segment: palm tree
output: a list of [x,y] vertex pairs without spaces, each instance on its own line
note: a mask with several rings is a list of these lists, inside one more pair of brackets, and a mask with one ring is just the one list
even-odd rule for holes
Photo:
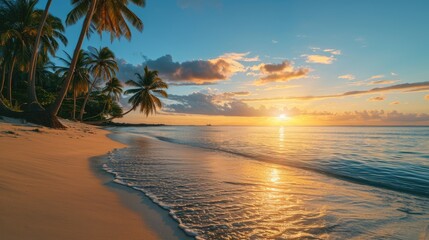
[[40,35],[41,40],[37,46],[40,48],[40,54],[46,62],[48,54],[54,55],[59,47],[58,40],[67,45],[67,39],[63,34],[65,30],[60,19],[48,14],[44,15],[43,11],[34,9],[38,1],[34,0],[18,0],[16,1],[0,0],[0,25],[1,33],[0,37],[1,41],[0,43],[5,49],[4,54],[8,56],[9,61],[8,82],[8,97],[10,102],[12,99],[12,83],[14,70],[17,66],[22,71],[28,71],[31,67],[29,63],[31,53],[34,47],[32,43],[36,40],[37,27],[36,23],[40,22],[43,17],[47,23],[43,25],[43,34]]
[[134,110],[139,107],[141,112],[147,116],[156,113],[157,108],[162,108],[162,103],[158,97],[154,94],[158,94],[164,97],[168,97],[167,91],[163,90],[168,88],[168,86],[162,79],[158,77],[158,71],[150,71],[147,66],[144,69],[144,77],[137,73],[136,74],[138,81],[130,80],[125,83],[136,88],[126,90],[123,94],[133,94],[128,102],[132,105],[131,109],[122,115],[123,116]]
[[[76,66],[71,83],[69,86],[69,91],[72,92],[73,100],[73,104],[72,119],[76,121],[76,99],[80,94],[88,92],[88,88],[90,79],[90,72],[89,68],[90,60],[88,55],[84,50],[80,50],[78,57]],[[66,52],[67,59],[59,58],[65,65],[65,67],[58,67],[57,73],[60,74],[66,78],[69,74],[69,67],[72,61],[72,57]]]
[[81,108],[80,113],[79,120],[82,121],[85,110],[86,105],[93,88],[97,83],[100,79],[103,80],[111,79],[116,73],[119,69],[116,61],[114,53],[107,47],[101,49],[97,49],[92,47],[89,48],[89,53],[91,68],[91,73],[93,77],[93,80]]
[[119,79],[115,77],[110,80],[110,81],[106,83],[106,85],[102,90],[102,94],[106,95],[106,101],[101,114],[104,114],[107,106],[107,110],[110,111],[112,107],[114,101],[119,101],[120,97],[123,92],[123,86]]
[[34,42],[30,65],[29,67],[28,82],[29,88],[28,86],[29,103],[31,104],[35,103],[39,106],[36,93],[36,87],[35,72],[37,60],[37,57],[39,50],[40,41],[43,29],[45,25],[49,13],[49,9],[52,2],[52,0],[48,0],[46,4],[38,30],[36,38]]
[[71,0],[74,7],[72,11],[67,15],[66,23],[70,25],[75,23],[85,15],[85,18],[81,32],[74,52],[72,61],[70,65],[70,71],[72,74],[68,75],[57,98],[50,111],[51,116],[56,116],[69,87],[77,61],[78,55],[82,45],[84,37],[88,31],[91,24],[92,23],[93,28],[100,34],[104,31],[110,32],[113,40],[113,36],[118,37],[124,35],[128,40],[132,36],[127,23],[128,21],[140,31],[142,30],[143,26],[142,22],[128,7],[129,1],[142,8],[145,4],[145,0]]
[[[34,42],[32,49],[31,59],[28,68],[28,94],[30,106],[31,107],[36,109],[29,109],[32,110],[41,110],[42,108],[38,102],[36,93],[36,89],[37,75],[36,76],[37,67],[39,64],[43,65],[49,61],[48,57],[48,53],[52,56],[54,56],[59,47],[58,40],[67,46],[68,41],[64,34],[65,29],[60,19],[49,14],[49,8],[51,4],[51,0],[48,0],[44,11],[37,10],[38,16],[40,20],[35,22],[40,22]],[[36,28],[36,25],[33,27]]]
[[123,86],[119,79],[115,77],[114,77],[108,82],[107,82],[105,87],[103,88],[102,93],[106,95],[112,99],[112,100],[117,101],[119,100],[121,95],[123,91]]
[[[92,20],[92,30],[96,31],[101,36],[102,32],[105,31],[110,32],[111,36],[111,40],[125,36],[126,39],[130,40],[132,35],[127,23],[128,21],[141,32],[143,29],[143,24],[139,17],[128,8],[129,1],[140,7],[145,7],[145,0],[104,0],[102,1],[98,1]],[[88,10],[88,0],[73,0],[72,2],[76,7],[68,14],[66,22],[69,25],[75,24]]]

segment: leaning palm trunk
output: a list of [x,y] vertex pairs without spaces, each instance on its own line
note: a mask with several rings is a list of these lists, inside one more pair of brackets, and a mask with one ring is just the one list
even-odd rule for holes
[[127,114],[136,109],[133,107],[132,108],[128,110],[128,111],[124,113],[119,116],[112,117],[106,120],[105,121],[105,122],[109,122],[113,120],[114,119],[121,117],[123,117]]
[[99,79],[95,79],[91,85],[89,89],[87,94],[86,95],[80,111],[79,120],[82,121],[83,121],[83,117],[85,110],[85,109],[87,102],[88,101],[93,88],[94,88],[95,85],[98,80]]
[[2,77],[0,89],[0,96],[3,96],[4,82],[5,84],[6,74],[6,65],[4,62],[3,64]]
[[28,81],[28,91],[29,103],[31,104],[35,104],[41,108],[40,104],[38,104],[37,95],[36,96],[35,72],[40,42],[42,32],[49,13],[49,10],[52,0],[48,0],[46,4],[42,19],[42,20],[39,27],[37,36],[33,47],[33,51],[31,60],[30,65]]
[[73,95],[73,104],[72,119],[75,120],[76,120],[76,116],[75,118],[76,112],[76,93],[74,90]]
[[12,103],[12,87],[13,73],[16,61],[16,57],[13,57],[12,62],[9,73],[8,86],[8,94],[7,96],[10,103],[11,105]]
[[57,115],[60,108],[69,88],[69,86],[73,77],[74,72],[77,62],[80,50],[82,46],[83,41],[90,26],[92,17],[93,17],[97,2],[97,0],[92,0],[91,3],[90,8],[85,18],[83,26],[77,43],[74,52],[72,62],[71,62],[67,76],[60,92],[54,103],[50,109],[50,113],[55,116]]

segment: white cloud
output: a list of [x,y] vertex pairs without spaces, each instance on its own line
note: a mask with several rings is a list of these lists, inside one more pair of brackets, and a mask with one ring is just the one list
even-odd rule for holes
[[342,54],[341,50],[335,49],[326,49],[322,51],[327,52],[328,52],[335,55],[341,55]]
[[344,75],[338,76],[339,79],[354,80],[355,78],[355,76],[351,74],[346,74]]

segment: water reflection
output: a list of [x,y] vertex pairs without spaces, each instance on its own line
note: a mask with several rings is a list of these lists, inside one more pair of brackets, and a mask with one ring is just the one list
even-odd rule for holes
[[[200,237],[207,239],[388,239],[416,239],[429,221],[427,199],[340,180],[333,177],[267,162],[274,158],[295,163],[301,161],[312,161],[311,164],[329,164],[337,172],[343,168],[352,170],[349,175],[357,173],[359,165],[354,165],[350,160],[357,159],[365,160],[367,152],[354,148],[358,145],[368,150],[375,157],[377,150],[385,161],[387,152],[381,152],[373,146],[361,144],[365,141],[361,133],[333,134],[326,131],[321,133],[314,129],[310,131],[293,132],[287,127],[271,128],[270,133],[265,127],[239,132],[235,127],[222,132],[219,128],[211,127],[186,132],[186,128],[176,128],[180,135],[174,138],[180,140],[187,136],[196,142],[206,144],[204,149],[162,142],[155,140],[143,140],[134,147],[116,152],[110,165],[121,176],[121,180],[142,190],[160,204],[169,209],[187,231],[198,233]],[[260,155],[261,161],[256,161],[242,155],[228,153],[238,149],[238,153]],[[208,149],[216,143],[215,151]],[[347,162],[339,160],[346,157],[350,158]],[[394,143],[391,150],[389,146],[383,149],[393,151]],[[367,173],[358,177],[367,177],[371,172]],[[389,135],[383,135],[383,139],[389,139]],[[226,148],[229,152],[217,151]],[[419,159],[415,157],[407,162]],[[375,159],[371,158],[371,165]]]
[[273,183],[277,183],[280,179],[279,174],[277,169],[272,169],[270,175],[270,181]]

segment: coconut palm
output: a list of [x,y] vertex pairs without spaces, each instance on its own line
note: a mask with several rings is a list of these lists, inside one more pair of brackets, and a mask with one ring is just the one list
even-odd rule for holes
[[105,86],[102,90],[101,93],[105,95],[106,96],[105,101],[105,103],[102,111],[99,115],[105,115],[106,108],[107,109],[109,113],[115,101],[119,101],[120,97],[123,92],[123,85],[119,79],[115,77],[114,77],[109,81],[107,82]]
[[93,88],[97,84],[99,80],[104,80],[111,79],[116,73],[119,69],[116,61],[114,53],[107,47],[101,49],[97,49],[93,47],[89,47],[89,53],[91,68],[90,68],[93,79],[88,92],[86,95],[80,111],[79,121],[80,120],[82,121],[85,110],[86,105]]
[[[71,83],[69,86],[69,90],[72,94],[73,98],[73,104],[72,119],[76,121],[76,99],[80,94],[88,92],[89,83],[90,79],[90,72],[89,68],[90,64],[90,59],[88,55],[84,50],[80,50],[78,57],[76,66]],[[69,74],[69,67],[72,61],[72,57],[66,52],[67,59],[63,58],[59,58],[66,66],[57,68],[57,73],[62,75],[65,79]]]
[[30,65],[29,68],[28,81],[29,89],[28,87],[29,101],[31,103],[37,103],[36,87],[35,72],[37,60],[37,57],[39,50],[40,41],[42,33],[44,27],[49,13],[49,9],[52,2],[52,0],[48,0],[46,4],[45,9],[43,13],[41,21],[39,24],[37,35],[34,42]]
[[[38,65],[43,65],[49,61],[48,54],[54,56],[59,47],[59,42],[64,43],[62,44],[67,45],[68,41],[64,34],[65,29],[60,19],[49,14],[49,8],[52,0],[48,0],[44,11],[37,10],[39,22],[37,33],[32,48],[31,60],[28,66],[28,90],[29,104],[33,103],[35,105],[32,107],[40,108],[37,98],[36,91],[36,87],[37,77],[36,73]],[[36,30],[36,24],[33,29]]]
[[163,90],[168,88],[168,86],[162,79],[158,77],[158,71],[150,71],[147,66],[144,69],[144,74],[143,76],[136,72],[137,80],[138,81],[130,80],[125,83],[136,88],[126,90],[123,94],[133,94],[128,102],[132,105],[131,109],[122,115],[122,116],[138,108],[140,109],[140,112],[145,113],[146,117],[150,114],[155,114],[158,108],[162,108],[162,103],[156,95],[160,95],[164,97],[168,97],[167,91]]
[[[110,32],[112,37],[119,37],[123,35],[128,39],[132,36],[127,23],[128,21],[140,31],[142,30],[143,26],[142,21],[127,7],[130,2],[138,6],[144,7],[146,0],[71,0],[74,7],[67,17],[66,22],[69,26],[70,25],[75,23],[85,15],[85,19],[83,25],[73,56],[69,72],[73,73],[76,66],[78,55],[82,45],[84,38],[90,27],[92,22],[93,29],[100,34],[104,31]],[[56,116],[59,110],[73,76],[68,75],[56,100],[50,111],[52,116]]]
[[43,11],[34,9],[38,1],[34,0],[19,0],[15,1],[5,0],[0,0],[0,27],[1,31],[0,36],[0,43],[5,49],[4,54],[8,56],[9,61],[7,65],[9,66],[8,77],[8,93],[9,101],[12,101],[12,82],[14,70],[18,68],[22,71],[27,71],[31,68],[29,63],[31,54],[33,50],[38,28],[37,23],[46,18],[46,24],[43,25],[43,34],[40,35],[40,44],[37,45],[40,50],[40,56],[43,56],[44,61],[47,61],[48,54],[54,55],[59,47],[59,41],[67,45],[67,39],[63,34],[65,29],[60,19],[48,14],[45,17]]
[[[131,23],[136,28],[141,32],[143,28],[143,24],[139,17],[128,8],[129,2],[141,7],[145,7],[145,0],[104,0],[102,1],[97,1],[97,5],[92,20],[92,30],[96,31],[101,36],[102,32],[105,31],[110,32],[111,40],[124,36],[126,39],[130,40],[132,35],[127,22]],[[72,3],[76,6],[68,15],[66,21],[68,25],[74,24],[88,12],[89,0],[73,0]]]
[[103,88],[102,93],[106,95],[112,99],[112,100],[117,101],[119,100],[121,95],[123,91],[123,86],[119,79],[115,77],[114,77],[108,82],[107,82],[105,87]]

